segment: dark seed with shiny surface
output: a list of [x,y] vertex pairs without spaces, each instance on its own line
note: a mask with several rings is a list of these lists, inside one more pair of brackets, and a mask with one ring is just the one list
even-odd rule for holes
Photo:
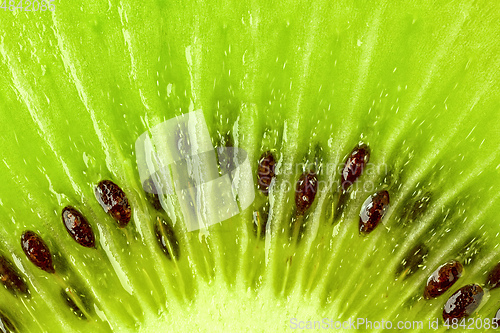
[[366,234],[369,233],[375,229],[382,219],[389,205],[389,194],[387,191],[383,190],[372,195],[366,199],[362,206],[361,213],[360,211],[359,229],[360,233]]
[[264,195],[268,196],[269,187],[273,178],[275,175],[275,161],[274,157],[272,153],[268,151],[268,152],[263,153],[259,160],[257,177],[258,179],[258,188]]
[[118,223],[120,227],[125,227],[129,223],[131,216],[131,208],[127,197],[121,188],[110,180],[104,180],[99,183],[95,189],[95,195],[98,201],[105,212],[110,214],[113,218]]
[[318,183],[317,178],[315,173],[303,173],[300,177],[296,184],[295,201],[297,209],[297,216],[302,216],[311,206],[315,198],[318,187]]
[[494,289],[500,286],[500,263],[498,263],[491,271],[488,276],[486,283],[486,287],[489,289]]
[[68,232],[76,242],[85,247],[89,247],[90,248],[95,247],[95,237],[91,226],[84,216],[78,211],[74,208],[70,206],[63,208],[62,214],[62,218]]
[[29,292],[28,286],[26,284],[14,267],[4,256],[0,256],[0,279],[4,286],[10,291],[14,293],[28,294]]
[[55,271],[52,260],[52,257],[49,248],[39,235],[32,231],[25,231],[21,237],[21,245],[25,254],[31,262],[41,269],[49,273],[54,273]]
[[347,159],[344,167],[342,171],[342,190],[347,191],[350,186],[360,177],[365,167],[369,160],[370,155],[370,151],[367,145],[362,144],[355,147]]
[[463,287],[456,292],[449,298],[444,307],[443,312],[443,318],[444,320],[456,318],[461,319],[470,315],[477,309],[480,304],[484,294],[483,289],[479,285],[475,284],[471,284]]
[[178,261],[180,254],[180,247],[174,231],[170,224],[166,221],[158,217],[155,226],[155,234],[158,242],[162,250],[170,260],[173,256]]
[[446,292],[462,275],[463,267],[461,263],[455,260],[452,260],[442,265],[435,270],[428,279],[424,293],[424,298],[429,299],[434,298],[439,296]]

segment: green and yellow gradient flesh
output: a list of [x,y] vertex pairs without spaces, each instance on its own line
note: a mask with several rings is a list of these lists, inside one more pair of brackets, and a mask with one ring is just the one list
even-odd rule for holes
[[[192,331],[287,331],[291,317],[301,320],[364,318],[371,320],[440,320],[443,306],[452,293],[467,283],[484,283],[488,272],[500,259],[500,85],[500,32],[500,5],[494,1],[428,2],[281,1],[279,5],[268,2],[128,1],[55,3],[55,12],[0,12],[0,252],[11,261],[28,281],[31,298],[16,297],[0,287],[0,308],[22,332]],[[134,155],[134,143],[140,134],[171,117],[202,108],[215,146],[229,133],[235,145],[247,151],[255,172],[261,152],[275,150],[278,176],[270,194],[270,228],[264,240],[253,234],[253,214],[267,199],[258,193],[254,205],[235,217],[202,231],[186,232],[174,200],[168,213],[155,211],[142,191]],[[325,167],[317,177],[323,185],[304,220],[307,226],[301,242],[293,245],[286,239],[295,204],[293,191],[284,191],[282,185],[294,184],[302,171],[294,166],[317,156],[323,165],[341,166],[354,146],[362,140],[371,147],[370,166],[360,178],[340,219],[333,221],[339,188],[325,184],[340,181],[339,170]],[[96,183],[109,178],[125,190],[133,210],[132,222],[123,230],[102,209],[93,195]],[[451,258],[465,262],[463,277],[443,296],[428,302],[422,298],[425,281],[435,268]],[[391,193],[391,206],[381,224],[369,236],[358,235],[358,212],[367,196],[384,187]],[[28,228],[40,234],[53,252],[57,277],[38,269],[26,258],[19,244],[21,233]],[[82,248],[67,233],[59,215],[65,205],[72,205],[86,215],[96,234],[97,249]],[[168,260],[155,239],[154,224],[157,218],[171,219],[180,245],[180,260]],[[60,295],[61,279],[88,296],[90,318],[83,320],[74,315]],[[413,275],[396,277],[396,271],[407,252],[422,241],[430,249],[426,262]],[[425,193],[431,193],[429,208],[410,223],[403,219],[404,211]],[[475,317],[492,318],[500,305],[500,290],[493,290]]]

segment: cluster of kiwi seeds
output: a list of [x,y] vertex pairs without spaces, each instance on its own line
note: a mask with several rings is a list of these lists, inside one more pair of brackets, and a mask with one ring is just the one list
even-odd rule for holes
[[[39,234],[31,230],[27,230],[21,234],[20,245],[26,256],[34,265],[53,277],[60,285],[62,298],[75,315],[84,320],[91,320],[93,316],[89,298],[73,283],[59,274],[50,249]],[[318,171],[321,167],[321,161],[315,157],[308,170],[304,170],[296,182],[295,191],[295,205],[288,231],[288,241],[292,244],[287,255],[283,289],[287,286],[287,277],[299,243],[305,232],[306,224],[303,219],[314,202],[318,188]],[[487,280],[461,286],[449,297],[443,307],[442,316],[444,320],[462,319],[471,315],[480,306],[484,293],[482,282],[489,291],[500,286],[500,262],[489,273]],[[276,178],[276,160],[272,151],[265,151],[259,159],[257,167],[256,186],[263,200],[259,201],[259,208],[254,211],[253,229],[256,239],[264,239],[269,231],[268,219],[270,206],[268,196]],[[370,148],[365,144],[359,144],[349,154],[342,169],[336,209],[332,214],[332,224],[338,222],[349,199],[351,188],[362,174],[370,158]],[[125,193],[117,184],[109,180],[102,180],[95,188],[95,197],[104,211],[110,215],[120,228],[126,228],[132,216],[132,209]],[[463,264],[457,260],[451,260],[441,264],[429,277],[421,296],[427,300],[439,297],[455,285],[463,273]],[[359,217],[359,235],[367,236],[380,224],[390,203],[390,194],[388,190],[383,189],[368,196],[360,208]],[[93,249],[97,248],[94,232],[90,224],[80,211],[70,205],[62,209],[61,220],[68,233],[80,246]],[[182,251],[170,221],[158,216],[153,230],[159,246],[169,260],[178,261]],[[0,256],[0,277],[4,286],[15,295],[23,296],[22,302],[29,301],[30,291],[22,275],[4,256]],[[410,251],[395,273],[398,278],[404,279],[415,273],[422,265],[429,249],[422,243]],[[406,214],[409,218],[414,219],[423,212],[431,199],[427,194],[416,200]],[[163,211],[159,195],[152,189],[152,182],[146,182],[145,186],[147,199],[157,211]],[[0,329],[4,332],[16,332],[15,324],[1,311],[0,316]],[[233,164],[229,155],[226,160],[221,158],[219,162],[220,170],[230,169]],[[315,278],[314,273],[310,275],[311,282]]]
[[[26,256],[35,266],[53,276],[61,286],[61,297],[77,317],[84,319],[91,319],[88,301],[78,288],[59,275],[56,269],[51,251],[40,235],[31,230],[26,230],[21,234],[20,245]],[[103,180],[95,187],[95,196],[101,206],[117,223],[120,228],[126,227],[131,218],[131,207],[125,194],[119,186],[108,180]],[[96,249],[95,235],[91,225],[83,215],[75,207],[67,206],[62,209],[62,223],[71,237],[81,246],[88,248]],[[29,298],[30,291],[23,277],[4,256],[0,256],[0,275],[3,285],[11,292],[16,295],[20,295]],[[0,327],[4,332],[16,331],[14,324],[9,318],[2,313],[0,319]],[[159,242],[164,234],[160,233],[158,236]],[[163,246],[168,254],[167,247]],[[167,235],[172,239],[173,235]]]
[[[316,162],[312,170],[304,172],[297,182],[295,192],[295,214],[291,226],[290,240],[295,243],[302,237],[304,225],[303,216],[311,206],[318,190],[318,182],[315,170],[318,166]],[[484,291],[480,284],[474,283],[463,286],[450,296],[443,308],[442,316],[448,325],[454,318],[460,320],[473,314],[480,305],[484,295]],[[357,145],[348,157],[342,170],[337,208],[333,220],[336,221],[339,217],[349,196],[349,189],[361,175],[370,157],[370,148],[364,144]],[[423,298],[428,299],[437,298],[443,294],[455,284],[461,276],[463,271],[463,266],[458,260],[451,260],[440,265],[429,277],[423,292]],[[359,234],[366,235],[371,233],[381,222],[390,203],[390,193],[384,189],[372,194],[364,201],[359,214]],[[269,187],[275,174],[275,160],[273,154],[268,151],[261,155],[258,168],[258,187],[262,194],[267,196],[269,192]],[[421,266],[428,251],[425,245],[419,245],[408,253],[407,257],[402,262],[396,273],[401,278],[406,278],[415,272]],[[500,286],[500,263],[498,263],[489,274],[485,282],[486,288],[490,290]],[[430,199],[427,195],[416,201],[407,214],[413,219],[423,212]],[[257,215],[257,235],[265,236],[261,232],[266,228],[268,201]],[[500,320],[500,308],[497,312],[496,319]],[[289,258],[290,265],[293,254]]]

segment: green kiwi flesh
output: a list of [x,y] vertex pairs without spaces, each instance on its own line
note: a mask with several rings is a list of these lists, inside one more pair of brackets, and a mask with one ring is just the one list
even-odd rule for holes
[[[500,289],[488,288],[499,281],[489,281],[490,271],[500,262],[500,159],[499,6],[488,1],[440,2],[411,2],[290,1],[214,2],[130,1],[56,3],[55,12],[0,11],[0,148],[0,236],[1,274],[12,269],[28,288],[0,287],[0,324],[20,332],[199,331],[288,331],[296,321],[367,319],[374,321],[420,320],[426,323],[439,319],[443,330],[443,306],[455,292],[466,285],[481,285],[485,294],[472,317],[492,319],[500,306]],[[244,148],[252,165],[256,197],[252,205],[238,215],[204,229],[188,232],[179,213],[178,198],[159,198],[144,191],[138,174],[134,141],[157,124],[194,110],[202,110],[214,145]],[[125,193],[131,210],[130,221],[121,224],[100,206],[95,189],[101,181],[112,181]],[[426,281],[437,268],[453,259],[464,265],[458,280],[439,297],[425,299]],[[24,253],[19,241],[26,230],[38,234],[50,250],[54,272],[38,268]],[[92,246],[81,246],[66,229],[61,217],[64,207],[73,207],[86,218],[96,238]],[[359,214],[368,197],[387,190],[391,203],[383,208],[383,217],[369,233],[360,233]],[[340,171],[354,148],[365,144],[371,152],[362,174],[343,192]],[[297,211],[295,190],[298,179],[313,172],[318,189],[310,205]],[[273,182],[265,195],[257,185],[258,162],[267,151],[275,158]]]

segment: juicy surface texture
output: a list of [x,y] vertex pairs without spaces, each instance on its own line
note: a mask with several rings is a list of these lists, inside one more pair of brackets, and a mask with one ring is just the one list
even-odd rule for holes
[[[0,312],[21,332],[189,331],[288,331],[292,317],[302,321],[367,318],[371,320],[442,320],[445,303],[460,287],[484,283],[490,270],[500,261],[500,149],[499,31],[500,7],[493,1],[432,2],[362,1],[231,1],[215,3],[200,1],[57,1],[54,12],[0,11],[0,251],[27,283],[31,298],[16,295],[0,287]],[[203,110],[215,147],[230,133],[233,146],[246,150],[256,179],[259,157],[268,150],[276,157],[275,178],[267,197],[257,191],[254,205],[233,218],[203,230],[187,232],[179,214],[177,198],[169,199],[162,212],[151,205],[142,189],[134,154],[134,141],[144,132],[172,117],[197,109]],[[315,157],[322,162],[317,171],[318,190],[311,206],[301,217],[301,242],[289,242],[289,227],[294,217],[294,189],[303,169],[296,166]],[[123,229],[100,206],[94,195],[96,183],[110,178],[126,193],[131,209],[131,220]],[[334,219],[345,160],[360,141],[370,146],[370,158],[362,174],[350,188],[342,213]],[[425,301],[422,290],[428,278],[439,265],[455,258],[465,265],[462,277],[440,297]],[[359,235],[359,211],[366,198],[383,188],[390,194],[390,205],[378,227],[366,235]],[[57,274],[50,274],[30,263],[18,241],[25,230],[35,230],[50,248]],[[68,206],[77,207],[95,232],[95,249],[78,245],[61,222],[61,210]],[[82,292],[89,305],[83,318],[73,307],[79,303],[61,297],[61,280]],[[492,319],[498,309],[499,287],[483,298],[476,316]],[[254,216],[268,216],[264,234],[254,231]],[[267,214],[253,214],[268,202]],[[172,230],[164,228],[160,221],[171,221]]]

